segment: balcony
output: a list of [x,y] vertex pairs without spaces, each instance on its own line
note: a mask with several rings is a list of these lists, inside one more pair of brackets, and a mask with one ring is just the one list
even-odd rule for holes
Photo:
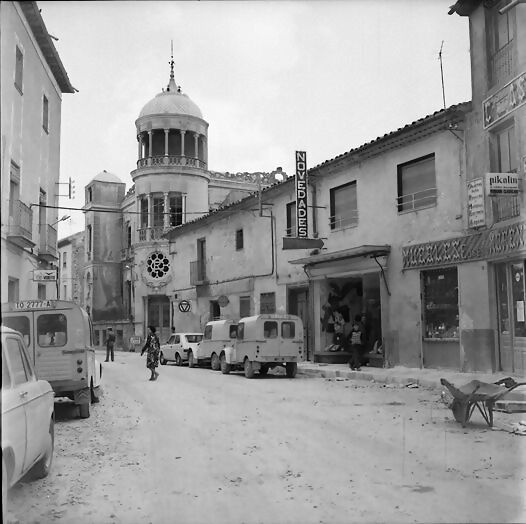
[[32,239],[32,224],[33,214],[31,209],[21,201],[16,200],[11,202],[10,203],[10,214],[7,235],[8,240],[22,248],[33,248],[35,244]]
[[137,168],[140,168],[154,166],[188,166],[206,169],[206,163],[196,158],[177,155],[160,155],[162,156],[157,156],[142,158],[137,161]]
[[359,220],[358,213],[358,209],[350,209],[343,213],[339,213],[329,217],[329,224],[331,229],[334,230],[343,229],[351,227],[357,227]]
[[206,284],[208,281],[206,275],[206,262],[203,260],[190,261],[190,285],[199,285]]
[[58,258],[57,253],[57,231],[54,227],[44,224],[40,224],[40,231],[39,256],[43,260],[50,262],[52,262]]
[[422,208],[426,208],[436,206],[437,200],[437,188],[429,188],[424,190],[400,196],[396,199],[396,203],[399,214],[400,213],[415,211]]
[[137,230],[139,242],[147,242],[159,240],[167,240],[162,238],[162,235],[168,230],[161,226],[157,226],[155,227],[151,227],[141,228]]
[[489,58],[489,70],[490,82],[492,86],[501,83],[510,78],[514,71],[512,41],[510,41],[497,51],[496,51],[494,55]]

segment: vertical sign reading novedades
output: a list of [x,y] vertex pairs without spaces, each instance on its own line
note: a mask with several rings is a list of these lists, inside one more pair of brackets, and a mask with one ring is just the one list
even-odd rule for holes
[[308,238],[307,204],[307,177],[306,156],[306,152],[302,151],[296,151],[296,206],[297,228],[297,238]]

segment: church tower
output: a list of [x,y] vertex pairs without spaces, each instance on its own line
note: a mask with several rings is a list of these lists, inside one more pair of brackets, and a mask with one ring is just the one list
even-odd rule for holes
[[[142,319],[143,328],[148,325],[158,326],[161,341],[167,339],[170,331],[172,315],[170,303],[172,272],[176,269],[170,267],[169,244],[162,236],[167,230],[208,213],[208,186],[210,176],[207,169],[207,141],[208,123],[204,120],[200,108],[181,89],[175,82],[173,56],[170,62],[170,76],[168,85],[143,107],[135,123],[137,135],[138,151],[137,168],[130,173],[134,184],[134,193],[126,198],[123,221],[128,221],[126,210],[131,211],[130,246],[133,250],[133,264],[129,266],[128,281],[133,289],[129,296],[136,320]],[[136,332],[142,330],[136,323]]]

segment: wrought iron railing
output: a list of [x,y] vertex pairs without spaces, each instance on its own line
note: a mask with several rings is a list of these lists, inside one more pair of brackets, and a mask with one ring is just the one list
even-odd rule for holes
[[138,238],[139,242],[146,242],[158,240],[162,239],[162,235],[167,231],[163,226],[158,226],[154,227],[138,228]]
[[203,283],[207,281],[206,270],[206,262],[203,260],[190,261],[190,285],[198,285]]
[[178,155],[160,155],[139,159],[137,162],[137,168],[152,166],[191,166],[206,169],[206,163],[200,159]]
[[497,51],[496,51],[494,55],[489,58],[489,73],[491,85],[494,85],[510,77],[514,71],[513,56],[513,50],[512,41],[510,41]]
[[339,229],[356,226],[358,225],[358,209],[352,209],[347,211],[344,213],[339,213],[329,217],[329,224],[331,229]]
[[400,196],[396,199],[396,204],[399,212],[409,211],[413,211],[420,208],[430,207],[436,205],[437,199],[437,188],[429,188],[424,190]]
[[33,213],[29,206],[18,200],[12,202],[12,211],[9,223],[9,234],[13,236],[21,236],[30,241],[32,241],[32,221]]
[[297,231],[296,227],[290,227],[285,229],[285,236],[288,237],[296,237],[297,235]]
[[41,224],[39,234],[40,232],[39,253],[42,255],[49,255],[55,257],[57,256],[57,230],[53,227],[51,225]]

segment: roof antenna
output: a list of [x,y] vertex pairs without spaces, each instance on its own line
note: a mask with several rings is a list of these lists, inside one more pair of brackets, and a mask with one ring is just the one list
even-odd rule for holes
[[170,67],[170,78],[169,83],[167,87],[167,91],[171,91],[171,87],[176,87],[175,81],[174,78],[174,70],[173,49],[173,40],[171,40],[171,60],[169,61]]
[[440,51],[439,50],[438,58],[440,62],[441,77],[442,89],[443,101],[444,109],[446,109],[445,91],[444,84],[443,66],[442,59],[442,52],[444,41],[442,41]]

